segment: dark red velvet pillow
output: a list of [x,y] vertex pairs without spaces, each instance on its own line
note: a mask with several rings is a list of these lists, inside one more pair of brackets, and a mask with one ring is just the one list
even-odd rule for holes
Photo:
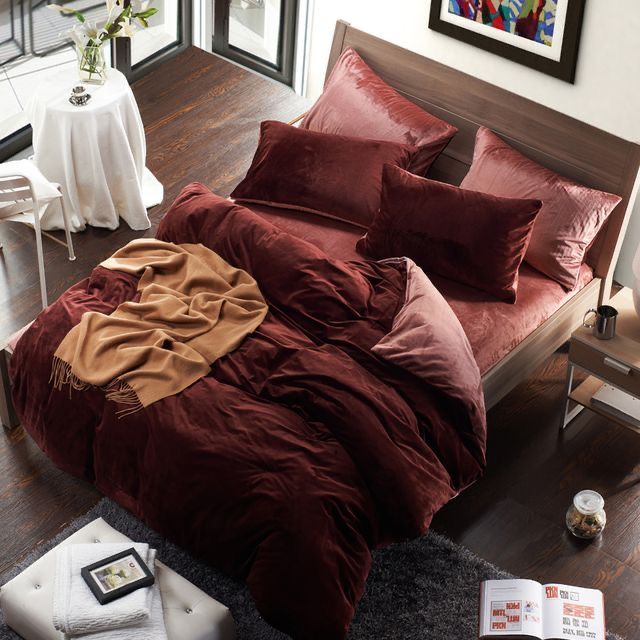
[[247,175],[230,196],[240,202],[256,203],[306,211],[342,220],[366,228],[379,208],[382,173],[383,166],[387,163],[406,168],[414,149],[406,145],[326,134],[303,130],[275,121],[266,121],[261,124],[260,141]]
[[535,218],[542,204],[539,200],[510,199],[491,196],[419,177],[392,166],[385,166],[383,174],[381,207],[366,235],[358,241],[357,250],[377,259],[398,256],[408,256],[428,273],[433,273],[484,291],[502,300],[515,303],[519,268],[523,259]]
[[309,130],[409,144],[418,148],[409,168],[412,172],[422,175],[426,174],[427,170],[458,130],[453,126],[425,111],[405,98],[381,79],[352,48],[347,48],[336,63],[325,85],[323,93],[305,117],[300,126]]
[[526,262],[570,290],[576,286],[586,251],[609,215],[621,200],[619,196],[586,187],[560,175],[528,158],[513,148],[488,129],[481,127],[477,133],[472,166],[461,184],[461,188],[470,189],[503,197],[524,198],[540,198],[544,203],[535,224],[525,258]]

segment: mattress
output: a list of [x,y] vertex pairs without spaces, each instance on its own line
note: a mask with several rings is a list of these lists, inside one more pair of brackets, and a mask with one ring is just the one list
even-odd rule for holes
[[[577,292],[593,279],[593,271],[587,264],[582,265],[578,285],[573,291],[566,291],[562,286],[526,264],[520,268],[517,302],[512,304],[488,298],[486,293],[435,275],[431,279],[448,302],[459,319],[468,337],[481,373],[485,374],[516,346],[545,321]],[[363,260],[362,256],[355,251],[355,243],[365,231],[347,223],[302,212],[253,204],[246,206],[284,230],[317,245],[332,256],[345,260]]]

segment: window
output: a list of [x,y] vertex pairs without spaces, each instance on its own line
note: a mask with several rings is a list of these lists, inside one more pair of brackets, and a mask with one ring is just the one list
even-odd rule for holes
[[293,73],[295,46],[296,23],[298,4],[297,0],[215,0],[213,50],[228,58],[289,85],[293,84]]

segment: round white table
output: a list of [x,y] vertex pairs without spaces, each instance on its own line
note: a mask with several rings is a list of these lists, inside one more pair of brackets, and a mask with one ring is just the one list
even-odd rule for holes
[[[87,224],[112,230],[118,228],[120,216],[134,230],[148,229],[150,225],[146,209],[160,203],[163,197],[163,187],[145,166],[146,148],[144,129],[133,93],[124,75],[115,69],[109,69],[106,83],[101,86],[85,85],[92,98],[85,106],[74,106],[69,101],[72,87],[79,85],[75,66],[67,65],[40,84],[26,108],[33,130],[34,161],[47,180],[61,185],[70,220],[72,231],[82,231]],[[42,229],[64,229],[60,205],[55,203],[43,214]]]

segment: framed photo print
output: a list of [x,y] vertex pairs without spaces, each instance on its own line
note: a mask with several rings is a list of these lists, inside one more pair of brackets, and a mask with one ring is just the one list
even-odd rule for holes
[[569,82],[574,81],[585,0],[431,0],[429,27],[436,31],[486,50],[507,59]]
[[81,575],[98,601],[103,605],[143,587],[148,587],[154,583],[154,578],[149,569],[133,547],[124,551],[82,568]]

